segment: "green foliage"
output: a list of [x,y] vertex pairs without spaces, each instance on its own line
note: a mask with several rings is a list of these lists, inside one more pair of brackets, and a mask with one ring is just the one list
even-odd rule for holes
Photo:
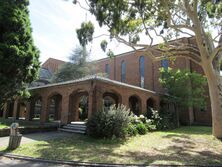
[[111,138],[115,137],[119,138],[123,138],[127,135],[127,131],[128,125],[130,121],[129,112],[130,114],[129,110],[127,110],[125,106],[121,105],[120,105],[117,107],[114,106],[116,105],[112,105],[108,111],[104,111],[104,110],[96,112],[88,121],[87,124],[87,132],[90,136],[98,138]]
[[[150,28],[148,31],[154,27],[160,27],[160,34],[164,34],[164,29],[169,29],[169,26],[167,24],[167,20],[173,13],[177,13],[180,17],[175,17],[173,18],[175,22],[178,21],[183,22],[189,15],[184,11],[185,5],[183,1],[179,0],[178,1],[172,0],[137,0],[133,1],[117,0],[111,0],[113,1],[105,0],[99,0],[95,1],[93,0],[89,0],[90,11],[96,18],[100,26],[106,25],[109,29],[111,36],[119,35],[123,36],[127,34],[137,34],[143,31],[145,27]],[[211,1],[213,0],[202,0],[197,2],[198,9],[197,7],[198,18],[204,28],[212,22],[211,26],[217,25],[218,26],[221,21],[222,15],[222,2],[219,0]],[[188,4],[190,8],[195,5],[193,1],[189,1]],[[188,18],[185,24],[190,25],[192,24],[191,20]],[[149,34],[145,31],[147,36]],[[213,18],[215,19],[208,19]]]
[[8,100],[16,95],[28,95],[25,89],[26,89],[27,85],[37,78],[38,71],[40,63],[39,62],[39,51],[34,45],[33,41],[28,9],[29,1],[27,0],[1,0],[0,3],[0,96],[0,106],[6,100]]
[[147,133],[148,131],[147,126],[146,128],[145,124],[140,122],[140,124],[139,122],[136,126],[137,131],[138,129],[138,134],[143,135]]
[[[124,39],[123,43],[128,43],[129,47],[136,43],[140,42],[140,36],[146,35],[149,42],[155,40],[155,36],[164,37],[164,42],[167,43],[170,39],[174,39],[181,35],[188,34],[191,30],[194,34],[199,31],[194,31],[193,28],[203,31],[204,35],[209,31],[209,27],[214,29],[215,31],[220,29],[222,20],[222,0],[203,0],[199,1],[195,0],[191,1],[179,0],[136,0],[132,1],[120,0],[88,0],[89,9],[90,13],[96,17],[96,19],[101,27],[104,26],[108,28],[111,38],[120,37]],[[207,44],[206,49],[212,50],[211,44]],[[74,0],[74,4],[77,4],[78,0]],[[82,41],[82,38],[87,39],[83,37],[79,37],[80,41]],[[79,33],[79,36],[84,35],[84,33]],[[151,34],[156,34],[154,36]]]
[[91,42],[93,40],[94,26],[90,21],[88,22],[86,22],[81,24],[81,28],[76,30],[77,36],[81,45],[84,47],[89,43],[87,42]]
[[105,52],[108,44],[106,40],[102,40],[101,44],[100,42],[101,49]]
[[127,129],[126,130],[128,135],[131,136],[136,136],[138,133],[137,126],[135,124],[129,123]]
[[109,50],[107,54],[107,55],[109,58],[113,58],[115,56],[112,50]]
[[86,47],[77,47],[69,58],[70,62],[66,63],[60,67],[60,69],[55,74],[52,79],[52,82],[62,82],[70,80],[78,79],[90,74],[91,70],[90,69],[92,68],[87,62],[88,53],[87,52],[85,48]]
[[176,70],[170,69],[166,70],[162,68],[160,71],[161,75],[160,82],[164,88],[166,88],[170,96],[169,99],[172,101],[176,102],[181,106],[190,107],[188,106],[203,107],[205,104],[205,92],[206,82],[207,84],[206,78],[202,75],[195,72],[190,72],[187,70]]
[[[172,129],[176,127],[176,124],[175,115],[169,111],[161,109],[159,110],[161,111],[153,110],[152,108],[152,112],[151,125],[153,125],[155,126],[155,129],[160,130],[165,130]],[[149,126],[151,127],[153,126]]]

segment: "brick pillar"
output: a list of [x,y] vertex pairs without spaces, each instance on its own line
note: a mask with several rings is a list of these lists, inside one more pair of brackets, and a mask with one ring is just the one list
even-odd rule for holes
[[24,104],[26,104],[26,109],[25,120],[30,121],[32,116],[31,115],[31,103],[32,102],[28,101]]
[[147,111],[146,99],[145,101],[145,99],[141,99],[141,111],[139,111],[143,113],[139,113],[145,115]]
[[60,119],[62,124],[67,124],[68,123],[69,109],[69,96],[67,95],[63,95],[62,98],[62,103],[61,118]]
[[128,110],[129,108],[129,97],[125,95],[123,96],[122,97],[122,104],[127,107]]
[[41,110],[40,121],[41,123],[45,123],[48,119],[48,98],[47,97],[43,97],[42,100],[42,106]]
[[103,101],[102,92],[99,92],[99,91],[98,87],[95,94],[94,102],[95,100],[95,112],[102,110],[103,106]]
[[90,118],[93,113],[93,92],[91,91],[89,92],[88,101],[88,120]]
[[15,119],[19,119],[19,112],[18,114],[19,108],[19,102],[20,101],[16,100],[14,102],[13,115],[14,120]]
[[75,97],[75,98],[74,102],[75,100],[73,110],[75,110],[71,112],[74,112],[73,117],[74,115],[73,120],[75,121],[79,121],[79,108],[80,98],[79,97]]
[[155,101],[156,107],[155,105],[155,110],[159,111],[160,109],[160,97],[156,98],[155,97]]
[[3,118],[6,119],[7,119],[9,114],[8,105],[10,104],[6,103],[5,103],[3,107]]

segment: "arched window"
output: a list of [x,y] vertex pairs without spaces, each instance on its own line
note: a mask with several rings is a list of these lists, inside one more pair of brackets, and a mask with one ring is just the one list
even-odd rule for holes
[[169,61],[166,59],[162,60],[161,63],[162,67],[166,70],[168,70],[169,65]]
[[121,82],[126,82],[126,62],[123,60],[121,63]]
[[144,87],[144,80],[145,68],[145,64],[144,60],[145,62],[144,56],[141,56],[139,60],[139,65],[140,79],[140,85],[143,89]]
[[106,72],[108,79],[110,76],[110,68],[109,64],[106,64],[105,67],[105,74]]

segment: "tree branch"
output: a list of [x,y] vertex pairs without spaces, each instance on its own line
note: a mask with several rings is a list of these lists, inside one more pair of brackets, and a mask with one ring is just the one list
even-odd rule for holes
[[214,49],[210,56],[210,61],[212,62],[216,56],[217,56],[220,51],[222,51],[222,44],[220,45],[216,48]]

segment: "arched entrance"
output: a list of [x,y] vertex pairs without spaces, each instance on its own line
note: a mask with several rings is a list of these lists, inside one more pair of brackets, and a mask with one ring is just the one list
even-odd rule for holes
[[48,101],[49,103],[48,108],[49,106],[48,111],[48,117],[49,121],[51,121],[60,120],[61,118],[62,102],[62,95],[61,95],[57,93],[49,97]]
[[42,108],[42,99],[39,95],[39,97],[32,98],[31,101],[31,107],[30,116],[30,120],[35,120],[39,121],[40,119]]
[[146,103],[147,107],[147,113],[146,114],[147,118],[151,119],[149,118],[151,118],[153,113],[152,112],[153,109],[156,109],[156,104],[153,98],[149,98]]
[[[14,103],[13,101],[8,101],[6,104],[6,106],[5,111],[6,109],[5,113],[5,117],[6,119],[10,117],[11,119],[13,117]],[[4,109],[3,108],[3,110],[4,110]]]
[[140,116],[141,110],[141,101],[139,97],[135,95],[131,96],[129,98],[129,105],[130,109],[134,114],[138,116],[139,114]]
[[105,92],[103,95],[103,107],[105,111],[108,111],[109,110],[110,106],[115,104],[116,106],[121,103],[121,98],[119,94],[112,92]]
[[18,102],[17,106],[16,119],[26,120],[25,119],[26,109],[26,105],[25,102]]
[[88,117],[88,95],[89,95],[87,91],[81,90],[77,90],[79,91],[75,91],[70,95],[69,100],[69,109],[68,122],[75,121],[85,121]]

